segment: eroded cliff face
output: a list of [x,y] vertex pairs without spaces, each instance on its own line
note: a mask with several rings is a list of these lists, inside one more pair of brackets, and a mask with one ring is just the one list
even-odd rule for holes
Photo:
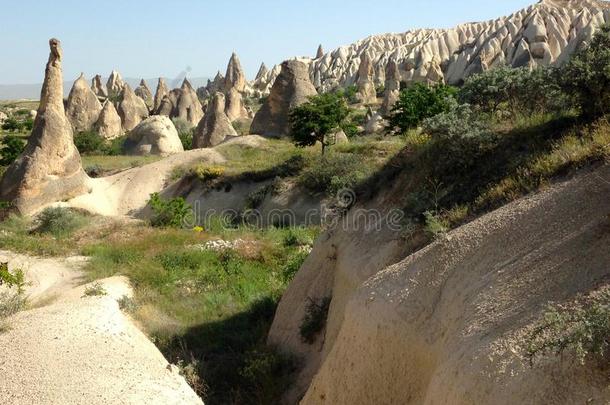
[[[593,0],[543,0],[538,3],[508,16],[484,22],[463,24],[451,29],[418,29],[399,34],[375,35],[347,46],[343,46],[316,59],[308,60],[311,80],[319,91],[327,91],[336,87],[356,84],[362,55],[368,54],[371,60],[376,84],[384,84],[387,64],[392,60],[396,61],[400,74],[400,79],[406,83],[443,80],[450,84],[458,84],[471,75],[499,65],[518,66],[545,66],[564,63],[583,44],[590,40],[596,28],[610,21],[610,7],[606,2]],[[279,69],[273,68],[255,81],[253,87],[268,90],[279,73]]]

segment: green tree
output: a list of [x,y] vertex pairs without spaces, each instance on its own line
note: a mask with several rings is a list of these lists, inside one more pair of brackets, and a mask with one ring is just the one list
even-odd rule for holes
[[390,128],[394,130],[398,129],[403,132],[420,125],[424,119],[429,118],[449,110],[451,106],[451,99],[455,98],[456,88],[442,84],[430,86],[420,83],[416,83],[400,92],[399,100],[396,103],[390,114],[389,119]]
[[333,93],[326,93],[311,97],[310,96],[309,101],[291,110],[289,118],[291,127],[291,134],[295,144],[300,147],[313,146],[316,142],[320,142],[322,146],[322,155],[325,151],[325,148],[332,143],[328,136],[341,127],[349,115],[350,110],[346,103],[345,99],[342,95]]
[[604,115],[610,111],[610,25],[605,25],[595,34],[589,46],[580,50],[561,70],[561,83],[565,93],[573,95],[574,100],[581,110],[582,115],[588,118],[593,119]]
[[1,153],[0,162],[0,166],[7,166],[11,164],[23,151],[25,147],[25,142],[17,136],[11,135],[6,135],[0,142],[0,155]]

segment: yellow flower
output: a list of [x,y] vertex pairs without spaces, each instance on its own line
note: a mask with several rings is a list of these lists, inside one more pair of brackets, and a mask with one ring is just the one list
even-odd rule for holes
[[204,228],[200,226],[195,226],[193,229],[194,232],[200,233],[204,231]]

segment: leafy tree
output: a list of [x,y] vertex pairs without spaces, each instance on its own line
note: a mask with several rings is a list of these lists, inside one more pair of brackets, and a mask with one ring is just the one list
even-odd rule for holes
[[442,84],[430,86],[421,83],[417,83],[400,92],[399,98],[391,112],[389,118],[390,128],[393,130],[397,128],[402,132],[405,132],[420,125],[424,119],[432,117],[440,113],[448,111],[451,106],[451,99],[454,99],[456,92],[456,88]]
[[311,97],[310,96],[309,101],[291,110],[289,118],[291,127],[291,134],[296,145],[300,147],[313,146],[316,142],[320,142],[322,146],[322,155],[325,151],[325,148],[331,144],[331,140],[327,137],[335,131],[340,128],[349,115],[350,111],[343,96],[335,93],[327,93]]
[[0,158],[0,166],[7,166],[11,164],[23,151],[25,147],[25,142],[17,136],[11,135],[6,135],[0,142],[1,149],[0,150],[1,157]]
[[610,25],[605,25],[595,34],[589,46],[581,50],[561,69],[561,84],[566,93],[573,95],[575,101],[580,107],[583,116],[592,119],[602,116],[610,111]]

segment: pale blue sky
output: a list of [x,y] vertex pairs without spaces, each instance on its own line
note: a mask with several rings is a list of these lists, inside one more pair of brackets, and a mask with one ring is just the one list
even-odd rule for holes
[[464,22],[485,20],[509,14],[534,2],[536,0],[479,0],[460,2],[453,0],[313,0],[301,1],[279,0],[233,1],[182,0],[170,1],[150,0],[146,1],[122,0],[93,1],[89,0],[0,0],[0,38],[2,42],[0,62],[0,84],[35,83],[42,81],[48,50],[47,40],[54,36],[62,40],[64,51],[64,70],[66,79],[75,79],[82,70],[89,77],[96,73],[106,76],[115,67],[126,77],[173,77],[190,67],[190,77],[212,76],[219,68],[223,73],[232,50],[237,52],[249,78],[255,75],[262,60],[270,66],[292,56],[314,54],[319,43],[329,50],[373,34],[404,31],[414,28],[445,28]]

